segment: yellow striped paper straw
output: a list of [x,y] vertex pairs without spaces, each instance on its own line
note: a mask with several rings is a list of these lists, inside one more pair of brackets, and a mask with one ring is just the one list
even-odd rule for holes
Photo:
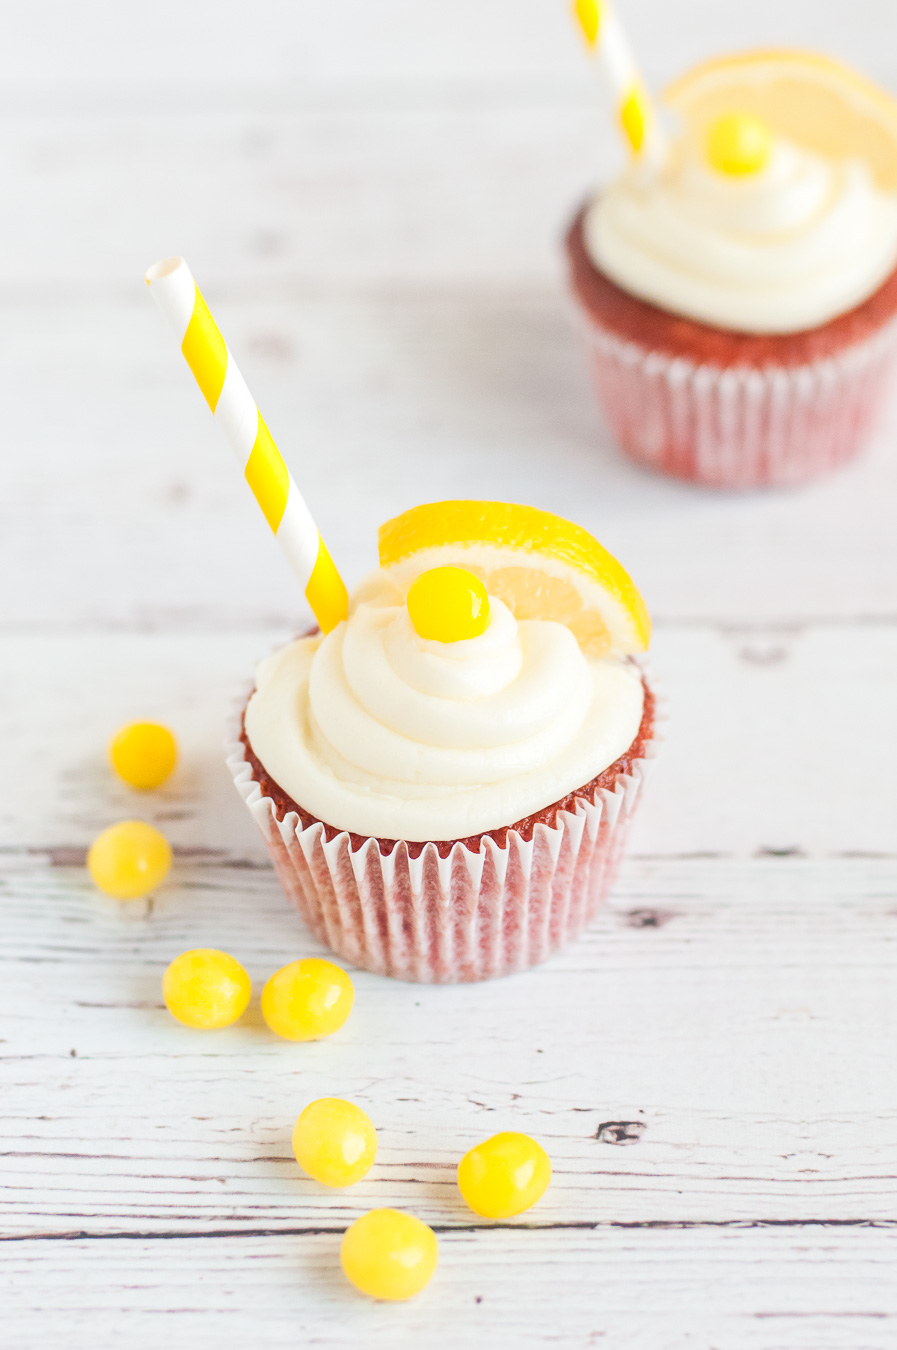
[[661,137],[653,107],[623,28],[609,0],[572,0],[575,14],[589,47],[600,54],[615,98],[618,121],[632,154],[638,157],[657,156],[661,149]]
[[348,613],[348,592],[301,496],[222,337],[183,257],[171,257],[154,264],[144,275],[150,291],[178,337],[184,357],[215,418],[229,440],[257,502],[304,589],[309,604],[324,634],[332,630]]

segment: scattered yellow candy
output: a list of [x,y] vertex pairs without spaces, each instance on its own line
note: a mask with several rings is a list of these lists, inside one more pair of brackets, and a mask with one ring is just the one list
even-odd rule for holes
[[311,1040],[329,1036],[341,1028],[351,1012],[354,1000],[354,989],[351,979],[341,968],[330,962],[319,958],[308,958],[290,963],[273,974],[266,983],[262,996],[262,1013],[270,1029],[284,1038],[299,1041]]
[[438,1260],[438,1243],[433,1230],[417,1218],[388,1208],[372,1210],[358,1219],[347,1229],[342,1242],[340,1255],[343,1270],[350,1282],[362,1292],[376,1299],[395,1301],[403,1301],[421,1291],[433,1276]]
[[141,898],[157,888],[166,877],[171,867],[172,851],[167,839],[155,828],[141,821],[124,821],[107,828],[95,839],[88,852],[87,865],[93,880],[100,889],[116,898],[124,900]]
[[465,1201],[474,1212],[484,1217],[495,1219],[505,1219],[521,1213],[537,1202],[548,1187],[552,1173],[551,1163],[546,1153],[536,1141],[523,1133],[505,1132],[493,1136],[469,1151],[458,1166],[458,1184]]
[[177,761],[177,745],[174,735],[164,726],[147,722],[137,722],[121,728],[114,737],[109,748],[109,756],[114,770],[124,781],[137,788],[148,789],[160,786],[171,774]]
[[408,612],[415,630],[423,638],[448,643],[474,638],[484,632],[489,622],[489,602],[484,584],[475,574],[456,566],[443,566],[426,571],[417,577],[410,587],[407,597]]
[[721,116],[710,126],[706,142],[706,153],[708,162],[713,169],[727,176],[744,176],[756,173],[763,169],[770,159],[773,146],[773,134],[768,124],[758,117],[748,114],[733,113]]
[[215,949],[195,949],[179,955],[168,967],[163,977],[163,998],[168,1009],[179,1022],[196,1029],[217,1029],[233,1024],[244,1012],[251,994],[251,981],[243,966],[229,954]]
[[330,1187],[346,1187],[354,1184],[367,1174],[375,1159],[377,1151],[377,1135],[370,1117],[359,1107],[351,1102],[335,1098],[321,1098],[307,1106],[296,1121],[292,1137],[292,1147],[300,1167],[314,1179]]

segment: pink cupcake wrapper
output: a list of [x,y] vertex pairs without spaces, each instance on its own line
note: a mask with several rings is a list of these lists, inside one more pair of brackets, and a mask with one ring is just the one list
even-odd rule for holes
[[228,746],[228,764],[237,788],[262,832],[284,890],[315,937],[353,965],[404,980],[442,983],[479,980],[523,970],[545,959],[581,932],[607,896],[619,864],[632,815],[661,740],[655,708],[655,728],[631,774],[618,776],[613,790],[599,790],[594,803],[581,798],[573,810],[560,812],[556,826],[536,824],[531,842],[510,830],[504,848],[485,836],[475,854],[458,842],[444,859],[432,842],[415,859],[402,841],[385,857],[373,838],[354,851],[345,831],[328,842],[320,822],[305,828],[294,811],[278,822],[274,801],[264,796],[238,739]]
[[591,368],[607,421],[622,449],[635,460],[661,472],[713,486],[735,488],[795,484],[829,471],[853,457],[865,445],[880,408],[897,349],[897,320],[891,321],[870,337],[828,357],[799,366],[721,367],[669,356],[618,336],[583,310]]

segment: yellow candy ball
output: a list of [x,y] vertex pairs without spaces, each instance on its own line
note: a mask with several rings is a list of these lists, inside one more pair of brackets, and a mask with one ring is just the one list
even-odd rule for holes
[[120,729],[110,743],[109,756],[114,770],[125,782],[139,789],[151,789],[159,786],[171,775],[177,760],[177,743],[173,734],[164,726],[147,722],[132,723]]
[[458,1166],[458,1184],[465,1201],[474,1212],[484,1217],[495,1219],[505,1219],[525,1211],[538,1201],[548,1187],[552,1173],[551,1163],[546,1153],[536,1141],[523,1133],[505,1132],[493,1136],[469,1151]]
[[151,825],[141,821],[124,821],[107,828],[95,839],[88,852],[87,865],[95,884],[107,894],[123,900],[141,898],[156,889],[166,877],[171,867],[172,851],[167,839]]
[[770,159],[773,146],[773,134],[767,123],[751,114],[734,113],[721,116],[712,124],[707,134],[706,147],[707,161],[713,169],[726,176],[744,176],[756,173],[763,169]]
[[315,1180],[332,1187],[346,1187],[354,1184],[367,1174],[375,1159],[377,1151],[377,1135],[370,1117],[359,1107],[351,1102],[335,1098],[321,1098],[307,1106],[296,1121],[292,1136],[292,1147],[300,1167]]
[[354,987],[350,978],[340,967],[323,959],[309,958],[290,963],[273,974],[266,983],[262,996],[262,1013],[270,1029],[280,1036],[290,1040],[305,1041],[329,1036],[341,1028],[350,1014],[354,1001]]
[[195,1029],[219,1029],[233,1024],[246,1009],[251,993],[251,981],[244,967],[228,953],[214,949],[195,949],[184,953],[171,962],[163,975],[163,999],[169,1011],[180,1023]]
[[362,1292],[376,1299],[395,1301],[403,1301],[413,1296],[426,1286],[435,1271],[438,1260],[438,1244],[434,1231],[417,1218],[388,1208],[372,1210],[358,1219],[347,1229],[342,1242],[340,1256],[343,1270],[350,1282]]
[[484,632],[489,622],[489,602],[485,587],[479,578],[465,569],[454,566],[443,566],[426,571],[416,578],[409,590],[406,603],[411,621],[418,634],[423,638],[448,643],[474,638]]

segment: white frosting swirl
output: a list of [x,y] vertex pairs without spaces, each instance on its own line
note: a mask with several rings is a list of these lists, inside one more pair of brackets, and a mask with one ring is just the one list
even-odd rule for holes
[[446,644],[421,638],[412,627],[406,607],[384,592],[374,599],[356,604],[349,618],[326,636],[299,639],[263,663],[246,714],[246,732],[254,751],[276,783],[308,812],[331,825],[363,835],[419,841],[461,838],[511,823],[550,804],[591,780],[625,751],[636,737],[642,716],[643,688],[637,666],[615,657],[587,658],[569,629],[555,621],[517,621],[499,599],[490,596],[490,624],[481,637]]
[[897,263],[897,196],[878,189],[866,165],[858,161],[831,161],[780,139],[764,169],[741,177],[724,175],[705,165],[697,152],[685,145],[656,173],[635,164],[597,198],[586,215],[585,244],[594,263],[625,290],[674,313],[726,329],[755,333],[790,333],[820,325],[864,302],[883,282]]

